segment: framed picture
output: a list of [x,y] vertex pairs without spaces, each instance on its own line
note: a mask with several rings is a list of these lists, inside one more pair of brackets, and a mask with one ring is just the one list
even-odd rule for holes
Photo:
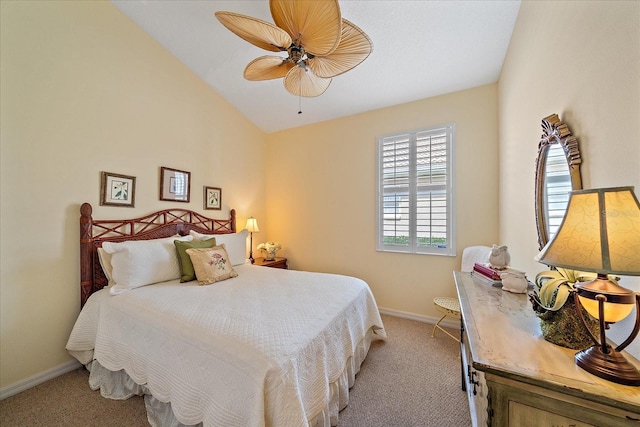
[[160,200],[183,202],[190,202],[190,172],[173,169],[165,167],[161,167],[160,188]]
[[204,209],[208,209],[221,210],[221,206],[222,206],[221,202],[222,194],[221,188],[210,187],[204,186]]
[[135,177],[107,172],[102,171],[101,174],[101,194],[100,205],[130,207],[134,207],[135,197]]

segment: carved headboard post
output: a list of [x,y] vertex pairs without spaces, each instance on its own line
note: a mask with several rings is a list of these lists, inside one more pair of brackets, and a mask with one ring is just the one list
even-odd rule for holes
[[81,305],[82,307],[92,292],[93,282],[93,268],[92,237],[92,231],[93,227],[92,218],[92,206],[88,203],[83,203],[81,207],[80,230],[80,259],[81,265],[80,271],[81,275],[80,279],[81,285]]
[[236,213],[235,209],[231,209],[230,211],[231,229],[232,230],[235,232],[236,229],[237,231],[236,224]]

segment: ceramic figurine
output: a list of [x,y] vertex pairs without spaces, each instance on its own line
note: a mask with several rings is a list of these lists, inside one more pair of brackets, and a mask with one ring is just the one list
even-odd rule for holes
[[502,281],[502,289],[514,293],[526,293],[528,286],[528,282],[523,272],[511,271],[508,271],[500,273],[500,277]]
[[501,270],[505,268],[509,265],[510,261],[510,255],[507,246],[504,245],[500,246],[494,244],[491,249],[491,252],[489,258],[489,262],[492,268],[496,269]]

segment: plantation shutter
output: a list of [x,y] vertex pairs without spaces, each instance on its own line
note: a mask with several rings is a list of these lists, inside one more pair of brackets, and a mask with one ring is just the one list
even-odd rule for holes
[[417,196],[416,221],[417,243],[418,247],[439,248],[446,248],[447,242],[447,209],[448,205],[447,194],[447,163],[448,159],[447,144],[447,134],[443,129],[435,132],[422,132],[417,134],[416,148],[417,154],[417,187],[416,192]]
[[383,206],[383,233],[385,245],[407,247],[409,243],[410,231],[410,204],[409,194],[410,184],[409,180],[410,174],[410,135],[406,134],[394,137],[386,138],[382,141],[382,190],[384,199]]
[[378,138],[379,178],[378,250],[384,250],[417,253],[455,254],[452,243],[453,239],[452,184],[452,171],[451,151],[453,136],[453,125],[444,127]]

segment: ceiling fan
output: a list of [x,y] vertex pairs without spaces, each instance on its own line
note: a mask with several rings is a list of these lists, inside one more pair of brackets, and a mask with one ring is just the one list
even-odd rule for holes
[[268,55],[257,58],[249,63],[244,71],[244,76],[247,80],[256,81],[284,78],[284,86],[291,93],[298,96],[311,97],[318,96],[325,92],[334,77],[353,69],[368,57],[373,48],[370,38],[358,27],[341,16],[338,0],[269,0],[270,9],[275,25],[259,19],[231,12],[219,11],[215,13],[216,18],[228,29],[243,39],[262,49],[274,52],[287,52],[287,57]]

